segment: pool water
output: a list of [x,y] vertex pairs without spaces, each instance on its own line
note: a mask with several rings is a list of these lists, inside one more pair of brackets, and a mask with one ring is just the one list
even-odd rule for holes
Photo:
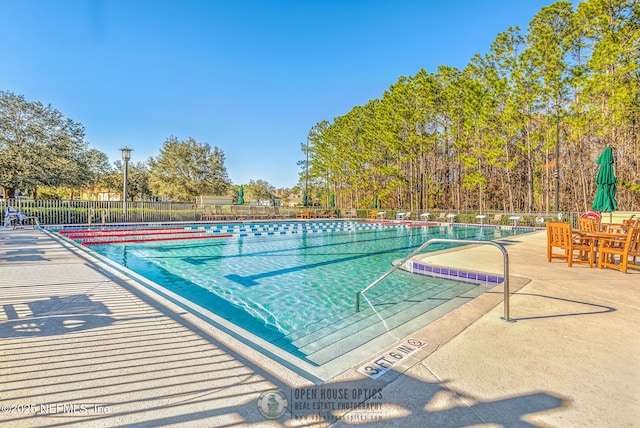
[[[273,340],[301,329],[341,312],[354,309],[356,293],[378,278],[391,267],[393,261],[405,257],[428,239],[441,238],[491,240],[528,232],[523,230],[458,226],[388,227],[375,230],[295,234],[266,236],[237,236],[221,239],[96,245],[91,249],[203,307],[268,340]],[[422,289],[450,287],[456,285],[454,281],[432,278],[397,271],[367,293],[367,298],[381,303],[397,289]],[[428,247],[429,251],[443,250],[445,243]]]

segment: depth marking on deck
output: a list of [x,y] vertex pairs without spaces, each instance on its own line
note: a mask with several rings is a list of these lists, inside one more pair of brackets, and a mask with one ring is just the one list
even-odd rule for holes
[[400,343],[392,349],[378,356],[358,369],[360,373],[364,374],[373,379],[376,379],[385,373],[389,371],[396,365],[420,349],[427,345],[427,343],[415,338],[408,338]]

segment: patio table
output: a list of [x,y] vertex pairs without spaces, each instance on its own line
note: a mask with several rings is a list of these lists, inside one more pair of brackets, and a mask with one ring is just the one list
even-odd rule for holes
[[592,241],[594,246],[594,258],[596,261],[599,256],[600,242],[602,240],[614,240],[618,241],[623,245],[627,238],[627,234],[616,233],[612,232],[594,231],[588,231],[572,230],[573,234],[581,239],[588,240]]

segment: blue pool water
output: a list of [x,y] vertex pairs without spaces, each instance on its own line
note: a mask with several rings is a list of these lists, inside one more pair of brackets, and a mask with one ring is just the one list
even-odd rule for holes
[[[267,236],[234,236],[229,238],[138,243],[119,243],[91,246],[91,249],[207,309],[266,339],[275,339],[304,328],[331,315],[354,307],[356,293],[376,279],[390,268],[393,261],[405,257],[430,238],[445,238],[491,240],[528,232],[521,230],[456,226],[426,227],[390,227],[373,230],[312,233],[297,233]],[[366,295],[371,299],[382,298],[398,287],[430,288],[448,286],[456,282],[425,277],[398,271]],[[442,245],[429,246],[429,252],[443,249]]]

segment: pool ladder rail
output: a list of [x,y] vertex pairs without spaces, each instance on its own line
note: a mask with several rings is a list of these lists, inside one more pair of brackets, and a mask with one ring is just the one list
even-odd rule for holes
[[509,298],[510,294],[509,285],[509,268],[508,253],[506,249],[502,244],[492,241],[482,241],[458,239],[435,238],[429,240],[424,243],[414,251],[399,262],[377,279],[356,294],[356,312],[360,312],[360,308],[361,298],[366,298],[364,294],[383,280],[392,273],[407,263],[410,259],[429,246],[436,243],[441,243],[481,245],[491,245],[498,248],[503,253],[504,287],[504,316],[500,318],[511,323],[510,315]]

